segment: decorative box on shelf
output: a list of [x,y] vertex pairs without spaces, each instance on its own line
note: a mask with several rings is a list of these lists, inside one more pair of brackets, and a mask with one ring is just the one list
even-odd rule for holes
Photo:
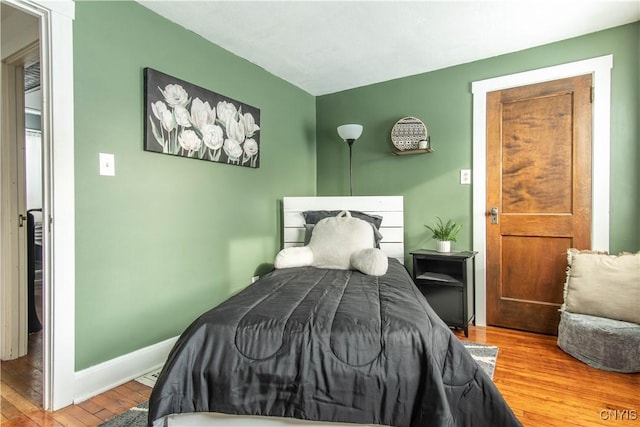
[[424,123],[420,119],[410,116],[398,120],[393,127],[391,133],[391,140],[396,150],[390,154],[396,155],[419,154],[423,154],[432,152],[430,144],[430,137]]
[[469,251],[444,253],[431,250],[420,249],[411,253],[413,257],[413,280],[434,310],[447,325],[464,329],[464,336],[468,336],[468,325],[472,323],[475,317],[474,304],[475,274],[475,256],[477,252]]

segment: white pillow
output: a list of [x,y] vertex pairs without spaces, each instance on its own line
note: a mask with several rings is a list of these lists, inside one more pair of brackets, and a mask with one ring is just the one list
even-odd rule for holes
[[305,246],[303,247],[291,247],[281,250],[277,255],[274,262],[274,267],[277,269],[299,267],[312,265],[313,261],[313,253],[310,248]]
[[308,245],[314,255],[313,266],[324,268],[342,269],[346,270],[351,268],[351,255],[355,252],[373,247],[373,231],[371,227],[366,221],[352,217],[348,211],[342,211],[335,217],[324,218],[316,224]]
[[274,265],[276,269],[306,266],[347,270],[356,269],[365,274],[379,276],[385,274],[388,268],[388,258],[380,249],[374,248],[373,229],[369,223],[357,218],[352,218],[348,211],[343,211],[335,217],[324,218],[315,225],[311,238],[307,246],[287,248],[280,251],[275,258]]
[[565,284],[565,302],[562,309],[570,312],[608,318],[640,324],[640,252],[635,254],[625,253],[617,256],[589,251],[581,251],[574,249],[568,249],[568,258],[567,280]]
[[352,254],[350,259],[352,267],[368,275],[379,276],[386,274],[388,267],[388,259],[382,250],[375,248],[370,248],[359,251]]

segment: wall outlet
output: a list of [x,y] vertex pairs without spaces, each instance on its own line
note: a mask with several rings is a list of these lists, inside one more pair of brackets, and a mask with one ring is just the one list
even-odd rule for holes
[[469,169],[461,169],[460,172],[460,184],[471,184],[471,170]]
[[113,154],[103,153],[99,153],[99,171],[100,175],[107,176],[115,176],[115,159]]

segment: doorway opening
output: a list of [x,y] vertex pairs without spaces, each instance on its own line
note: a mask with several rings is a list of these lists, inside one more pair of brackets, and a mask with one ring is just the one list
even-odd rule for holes
[[[40,49],[42,106],[43,194],[44,199],[42,228],[43,252],[43,315],[44,321],[43,341],[43,406],[45,410],[53,411],[73,403],[77,387],[75,375],[75,245],[74,168],[74,148],[73,24],[75,9],[75,2],[54,2],[43,0],[0,0],[2,8],[7,6],[36,18],[37,24],[36,32],[40,40]],[[0,316],[4,316],[13,301],[5,298],[7,289],[5,277],[8,271],[5,264],[10,253],[5,247],[4,231],[13,220],[11,215],[5,215],[3,206],[0,216],[3,238],[0,242],[0,291],[4,294],[0,301]],[[7,23],[2,14],[2,54],[6,53],[4,42],[16,42],[13,38],[3,36],[9,29],[18,30]],[[4,135],[5,129],[3,116],[1,148],[6,148]],[[6,180],[3,175],[0,181],[0,192],[5,195],[4,184]],[[0,202],[4,202],[9,197],[0,197]],[[8,169],[3,165],[0,169],[3,173]],[[0,337],[3,341],[7,334],[3,333]],[[10,109],[2,108],[3,115]]]
[[43,253],[43,209],[44,205],[42,117],[42,97],[40,73],[40,19],[8,4],[2,3],[2,60],[3,122],[2,147],[3,157],[2,194],[3,198],[2,223],[2,282],[3,305],[2,328],[4,333],[2,351],[2,370],[3,386],[9,387],[39,407],[44,407],[44,329],[43,272],[45,267]]
[[[9,92],[5,79],[11,73],[5,73],[6,64],[4,59],[39,38],[41,71],[42,113],[41,112],[43,203],[42,239],[43,279],[43,323],[42,404],[45,410],[56,410],[73,403],[76,390],[76,382],[74,374],[75,350],[74,324],[75,320],[75,255],[74,170],[68,166],[74,164],[73,93],[73,23],[76,5],[72,2],[53,2],[42,0],[0,0],[2,24],[0,28],[2,32],[2,94],[0,98],[3,102],[0,147],[4,150],[15,145],[6,143],[11,136],[15,139],[16,132],[10,136],[6,113],[21,110],[7,100]],[[26,287],[11,287],[15,282],[9,280],[14,270],[8,267],[12,262],[8,235],[15,234],[26,235],[18,232],[18,210],[7,209],[6,201],[15,199],[8,196],[9,182],[8,172],[15,167],[14,156],[0,156],[0,224],[2,236],[0,240],[0,315],[4,334],[0,335],[0,348],[3,352],[7,347],[7,339],[11,338],[7,321],[23,322],[25,330],[23,344],[26,348],[26,316],[16,319],[10,317],[11,305],[19,305],[19,298],[26,302]],[[14,25],[6,18],[17,11],[17,16],[29,16],[35,19],[35,28],[24,25]],[[18,36],[27,28],[32,29],[36,36],[30,41]],[[16,79],[13,73],[14,87],[19,81],[22,90],[22,79]],[[14,292],[15,288],[25,289],[24,295]],[[14,89],[12,97],[22,99]],[[21,116],[13,113],[12,121]]]

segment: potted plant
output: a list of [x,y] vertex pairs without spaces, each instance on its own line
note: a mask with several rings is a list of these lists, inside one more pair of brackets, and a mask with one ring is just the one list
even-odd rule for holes
[[436,221],[434,221],[432,225],[425,225],[426,228],[432,232],[432,237],[437,240],[437,252],[450,252],[450,243],[456,241],[458,232],[459,232],[463,226],[449,219],[445,224],[440,217],[436,217]]

